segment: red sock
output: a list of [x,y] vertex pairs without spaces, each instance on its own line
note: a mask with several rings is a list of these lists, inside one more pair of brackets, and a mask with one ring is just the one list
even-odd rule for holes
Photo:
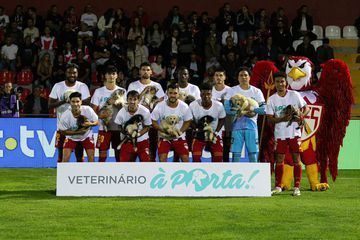
[[294,187],[300,188],[300,185],[302,173],[302,165],[300,164],[295,164],[294,167]]
[[275,186],[277,187],[281,187],[281,181],[283,173],[283,169],[284,165],[283,163],[276,163],[275,170]]

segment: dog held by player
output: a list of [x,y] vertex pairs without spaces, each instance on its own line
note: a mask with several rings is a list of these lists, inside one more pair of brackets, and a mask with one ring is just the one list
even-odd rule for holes
[[223,104],[218,101],[212,99],[212,88],[211,84],[207,83],[203,83],[200,87],[200,95],[201,99],[196,100],[190,104],[190,108],[193,116],[193,122],[195,126],[195,134],[192,147],[192,152],[193,162],[201,162],[201,158],[203,149],[207,146],[211,153],[212,158],[212,162],[222,162],[223,158],[223,151],[222,134],[224,130],[224,125],[226,114]]
[[[168,99],[157,104],[152,113],[151,114],[152,125],[159,133],[160,138],[158,146],[158,153],[160,162],[166,162],[170,149],[173,149],[175,153],[179,156],[182,162],[189,162],[189,150],[187,143],[185,139],[185,132],[191,124],[192,118],[191,110],[185,102],[179,100],[179,86],[173,83],[168,85],[167,92]],[[174,127],[165,128],[163,123],[158,124],[158,121],[169,121],[169,119],[174,123]],[[177,116],[178,119],[173,118],[169,116]],[[170,122],[164,125],[169,126]]]
[[98,117],[95,112],[91,107],[82,105],[82,98],[81,93],[77,92],[72,92],[69,97],[70,103],[71,108],[65,111],[60,119],[59,128],[62,134],[66,136],[63,147],[63,157],[62,162],[67,162],[70,160],[71,152],[76,148],[77,144],[81,144],[84,148],[87,154],[88,160],[90,162],[94,162],[94,153],[95,149],[93,137],[92,127],[98,125]]
[[123,140],[121,142],[117,148],[120,150],[120,162],[134,162],[138,156],[141,162],[150,162],[149,149],[149,137],[148,132],[150,128],[152,121],[151,123],[150,111],[145,107],[139,104],[140,96],[138,92],[134,90],[132,90],[127,93],[127,106],[123,107],[118,113],[114,121],[115,123],[119,125],[124,136]]

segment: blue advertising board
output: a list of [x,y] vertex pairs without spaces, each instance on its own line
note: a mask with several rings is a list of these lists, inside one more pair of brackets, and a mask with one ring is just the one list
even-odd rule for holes
[[[56,167],[58,153],[55,147],[56,135],[56,119],[52,118],[0,118],[0,167],[41,168],[49,168]],[[203,162],[210,162],[211,160],[210,152],[204,152],[203,157]],[[107,160],[109,162],[114,162],[114,151],[110,149]],[[98,128],[93,128],[95,141],[96,141]],[[173,152],[169,153],[169,161],[172,161]],[[98,151],[95,151],[95,161],[97,161]],[[74,153],[72,155],[70,161],[75,161]],[[242,162],[248,162],[244,155]]]

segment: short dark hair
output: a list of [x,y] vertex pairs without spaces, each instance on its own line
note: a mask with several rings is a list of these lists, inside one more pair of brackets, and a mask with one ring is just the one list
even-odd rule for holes
[[76,98],[77,97],[81,99],[82,99],[82,94],[79,92],[74,92],[70,94],[69,98],[71,101],[72,98]]
[[325,38],[327,37],[323,38],[322,43],[325,44],[329,44],[330,42],[329,38]]
[[252,73],[250,69],[251,68],[245,67],[240,67],[237,72],[237,73],[236,77],[238,77],[239,73],[242,71],[246,71],[249,75],[250,77],[252,74]]
[[167,89],[179,89],[179,85],[176,83],[170,83],[167,87]]
[[143,66],[147,67],[151,67],[150,63],[148,62],[143,62],[142,64],[141,62],[140,68],[145,67]]
[[276,77],[281,77],[286,79],[287,77],[286,73],[281,71],[277,72],[273,74],[273,79],[278,78]]
[[219,66],[215,68],[214,71],[215,72],[223,72],[226,76],[226,70],[221,66]]
[[105,73],[112,73],[116,72],[117,74],[118,70],[116,67],[117,66],[112,65],[108,65],[105,70]]
[[207,82],[203,82],[200,86],[201,87],[199,87],[201,91],[208,91],[212,90],[212,85],[211,84]]
[[73,63],[69,62],[71,63],[69,63],[66,65],[66,69],[74,68],[79,69],[79,66],[77,64]]
[[135,97],[133,98],[139,99],[140,98],[140,94],[135,90],[132,90],[128,92],[127,95],[127,99],[130,97]]

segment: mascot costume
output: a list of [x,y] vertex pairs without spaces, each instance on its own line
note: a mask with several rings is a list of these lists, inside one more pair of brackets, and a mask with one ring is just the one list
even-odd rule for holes
[[[338,157],[341,145],[350,119],[351,107],[354,101],[352,90],[352,86],[351,77],[347,66],[342,60],[334,59],[328,61],[322,65],[322,71],[319,81],[313,74],[313,64],[307,57],[289,57],[286,65],[286,69],[288,88],[299,92],[305,100],[310,108],[309,112],[305,117],[305,124],[302,129],[302,146],[301,161],[305,166],[307,177],[309,181],[311,189],[315,191],[327,190],[329,188],[327,176],[328,168],[334,182],[338,173]],[[260,61],[254,66],[251,84],[261,89],[267,98],[275,92],[274,83],[271,75],[277,70],[273,63],[268,61]],[[265,119],[263,119],[260,141],[261,150],[260,161],[274,162],[273,149],[274,149],[273,126],[269,126]],[[284,169],[281,186],[285,189],[290,189],[291,184],[293,177],[293,162],[289,153],[285,160]]]

